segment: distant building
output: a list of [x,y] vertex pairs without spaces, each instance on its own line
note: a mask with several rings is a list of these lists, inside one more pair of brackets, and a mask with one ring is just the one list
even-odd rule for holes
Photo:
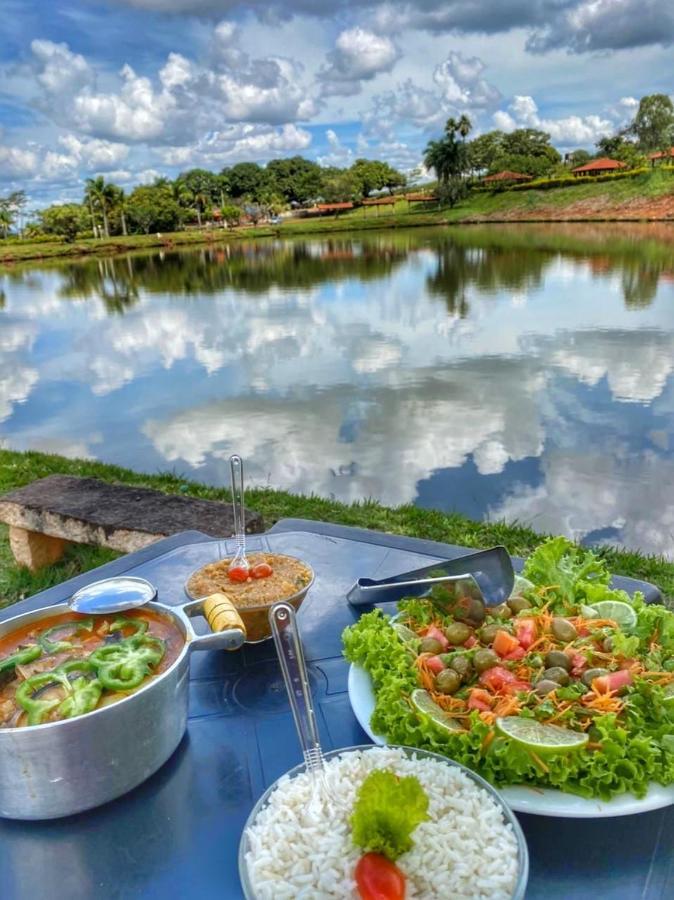
[[660,164],[667,163],[674,164],[674,146],[668,150],[658,151],[649,155],[648,158],[653,166]]
[[627,168],[627,164],[620,161],[608,158],[600,158],[591,161],[581,166],[574,168],[571,172],[576,176],[589,176],[598,175]]
[[492,175],[486,176],[483,180],[484,184],[517,183],[533,180],[531,175],[505,170]]

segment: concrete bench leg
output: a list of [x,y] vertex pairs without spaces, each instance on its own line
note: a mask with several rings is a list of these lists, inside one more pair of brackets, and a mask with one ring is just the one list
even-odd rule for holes
[[36,571],[45,566],[52,564],[62,558],[65,548],[70,542],[64,539],[46,535],[15,526],[10,526],[9,531],[10,546],[14,557],[18,564],[26,567],[32,571]]

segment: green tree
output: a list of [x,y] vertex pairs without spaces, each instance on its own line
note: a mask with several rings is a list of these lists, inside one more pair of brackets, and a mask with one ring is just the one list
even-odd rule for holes
[[287,203],[295,202],[303,204],[315,199],[320,194],[321,184],[321,169],[318,164],[299,156],[275,160],[270,161],[266,168],[270,188],[276,193],[281,195]]
[[170,185],[159,184],[140,186],[134,189],[127,199],[125,206],[128,220],[133,230],[147,234],[151,232],[172,231],[176,230],[182,221],[183,211],[175,199]]
[[561,161],[561,157],[557,150],[550,144],[550,135],[542,130],[526,128],[503,134],[501,140],[501,150],[492,161],[489,167],[490,173],[506,170],[514,171],[535,176],[545,175],[552,171]]
[[219,176],[205,169],[195,168],[182,173],[178,176],[175,183],[178,196],[182,195],[186,199],[191,195],[193,208],[196,213],[199,227],[202,223],[202,216],[211,210],[213,203],[221,203],[221,180]]
[[264,190],[269,187],[269,176],[266,170],[256,163],[244,162],[223,170],[221,175],[227,179],[230,196],[234,198],[246,197],[252,201],[257,201]]
[[24,207],[27,201],[25,191],[24,190],[14,191],[4,197],[0,197],[0,230],[2,230],[4,237],[7,238],[10,230],[16,221],[21,215]]
[[425,149],[424,162],[427,169],[433,169],[437,175],[440,197],[443,202],[453,205],[464,196],[467,190],[464,177],[469,168],[469,159],[468,146],[465,139],[470,130],[471,125],[466,116],[458,121],[451,117],[446,121],[444,138],[430,141]]
[[351,171],[335,169],[326,169],[323,174],[321,189],[321,196],[324,201],[328,203],[349,202],[356,202],[362,195],[362,190],[361,185],[356,179]]
[[88,214],[84,205],[73,203],[66,204],[55,204],[39,212],[38,217],[41,229],[44,233],[57,235],[69,243],[73,242],[78,234],[88,229]]
[[10,209],[1,205],[0,206],[0,229],[2,230],[3,236],[6,239],[14,222],[14,215]]
[[92,227],[95,234],[97,226],[95,215],[95,211],[100,212],[103,225],[103,232],[106,238],[110,236],[109,221],[109,213],[113,206],[118,189],[116,185],[106,182],[103,176],[87,179],[85,186],[85,202],[89,207],[92,220]]
[[571,169],[585,164],[590,161],[591,155],[589,152],[583,149],[578,149],[568,153],[565,157],[565,161]]
[[494,130],[481,135],[470,141],[467,146],[468,158],[468,166],[472,172],[483,172],[490,169],[494,160],[503,153],[503,141],[504,133],[498,130]]
[[367,196],[374,191],[378,191],[387,188],[390,192],[394,187],[401,186],[406,182],[404,176],[387,163],[377,160],[369,160],[361,158],[356,160],[349,170],[355,180],[359,184],[361,196]]
[[630,133],[636,136],[640,149],[646,153],[659,150],[669,150],[674,143],[674,104],[668,95],[659,93],[645,96],[641,100],[634,120],[629,129]]
[[223,220],[228,227],[234,227],[238,225],[240,221],[242,213],[241,208],[233,204],[223,204],[220,209],[221,216]]

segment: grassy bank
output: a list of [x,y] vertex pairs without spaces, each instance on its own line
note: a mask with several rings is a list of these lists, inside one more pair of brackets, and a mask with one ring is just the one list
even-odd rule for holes
[[637,177],[613,182],[585,183],[547,190],[474,192],[465,200],[451,209],[426,209],[400,201],[392,208],[363,207],[337,216],[286,220],[281,225],[195,231],[83,240],[68,244],[61,242],[0,241],[0,265],[28,260],[119,253],[132,250],[207,245],[254,238],[320,234],[483,222],[632,221],[653,221],[674,222],[674,174],[657,170]]
[[[374,502],[365,502],[348,505],[324,498],[297,495],[265,488],[247,490],[247,505],[262,514],[268,529],[280,518],[299,517],[361,527],[479,548],[503,543],[513,555],[528,555],[545,537],[517,524],[475,522],[457,514],[447,514],[408,505],[393,509]],[[22,453],[0,449],[0,493],[22,486],[38,478],[57,473],[96,477],[103,480],[151,487],[165,492],[217,500],[230,500],[227,489],[214,488],[170,474],[147,475],[93,461],[68,459],[54,455],[32,452]],[[83,546],[72,546],[63,562],[34,575],[14,565],[8,543],[6,526],[0,526],[0,605],[6,605],[110,560],[117,555],[110,550]],[[657,557],[606,548],[603,552],[612,570],[617,573],[651,581],[659,586],[671,602],[674,598],[674,564]]]

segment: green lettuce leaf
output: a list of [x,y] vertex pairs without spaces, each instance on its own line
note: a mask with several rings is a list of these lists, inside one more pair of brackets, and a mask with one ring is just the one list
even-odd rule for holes
[[524,566],[523,575],[535,584],[539,589],[544,587],[543,602],[552,601],[553,611],[565,612],[570,607],[586,602],[587,590],[597,584],[607,586],[610,580],[610,574],[605,563],[591,552],[578,547],[564,537],[554,537],[541,544],[529,558]]
[[359,789],[350,821],[354,843],[366,852],[381,853],[393,862],[412,847],[412,832],[422,822],[428,819],[428,797],[415,776],[398,777],[392,771],[376,770],[369,774]]

